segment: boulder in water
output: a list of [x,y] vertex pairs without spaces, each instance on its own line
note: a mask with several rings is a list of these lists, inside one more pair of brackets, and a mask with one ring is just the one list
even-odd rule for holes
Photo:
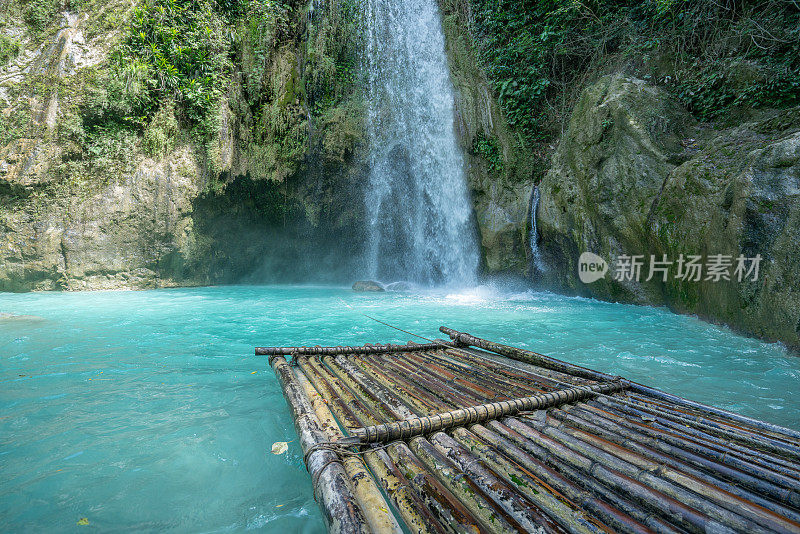
[[381,292],[385,291],[383,286],[377,282],[368,280],[362,281],[357,281],[353,284],[352,289],[359,292]]

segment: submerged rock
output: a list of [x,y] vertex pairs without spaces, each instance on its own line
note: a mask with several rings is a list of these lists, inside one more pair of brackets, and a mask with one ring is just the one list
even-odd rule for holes
[[384,287],[380,283],[373,281],[366,280],[362,281],[357,281],[353,284],[352,289],[358,292],[381,292],[385,291]]

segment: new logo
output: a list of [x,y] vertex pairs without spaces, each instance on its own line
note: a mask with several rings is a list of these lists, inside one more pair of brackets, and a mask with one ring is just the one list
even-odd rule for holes
[[590,252],[584,252],[579,256],[578,269],[578,275],[580,280],[585,284],[592,283],[604,277],[608,269],[608,265],[602,257]]

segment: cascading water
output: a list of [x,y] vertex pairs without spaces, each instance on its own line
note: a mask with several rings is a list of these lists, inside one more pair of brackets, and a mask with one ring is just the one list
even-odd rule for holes
[[367,47],[365,62],[368,97],[368,130],[371,142],[369,183],[365,199],[368,217],[368,268],[372,277],[383,280],[406,280],[423,284],[467,285],[475,282],[479,256],[474,227],[471,221],[471,206],[463,171],[463,160],[454,134],[453,91],[450,81],[440,17],[435,0],[366,0]]
[[540,189],[535,185],[531,195],[530,222],[530,230],[529,239],[532,262],[531,273],[540,272],[545,270],[544,261],[543,263],[538,245],[537,214],[540,198]]

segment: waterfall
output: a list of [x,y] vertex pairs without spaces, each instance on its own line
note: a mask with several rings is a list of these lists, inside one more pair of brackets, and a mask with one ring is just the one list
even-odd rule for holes
[[435,0],[366,0],[366,47],[365,68],[368,106],[367,127],[371,144],[369,157],[370,173],[365,197],[368,228],[367,262],[371,277],[385,281],[405,280],[423,284],[471,284],[475,282],[479,256],[462,156],[454,132],[453,89],[450,81],[440,17]]
[[530,230],[529,239],[532,263],[531,273],[539,272],[543,272],[545,268],[538,245],[537,214],[540,198],[540,189],[535,185],[531,195],[530,206]]

